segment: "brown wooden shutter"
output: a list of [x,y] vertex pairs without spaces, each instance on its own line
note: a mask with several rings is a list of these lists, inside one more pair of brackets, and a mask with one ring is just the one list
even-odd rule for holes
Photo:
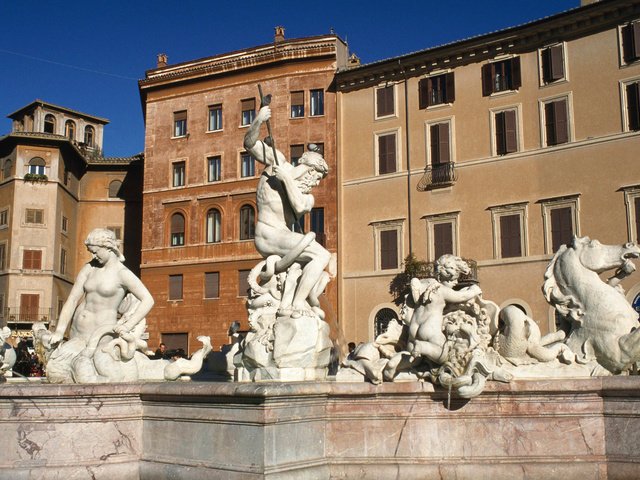
[[563,45],[555,45],[547,49],[549,60],[548,59],[549,71],[548,82],[555,81],[564,78]]
[[495,73],[494,65],[490,63],[482,66],[482,80],[483,96],[489,96],[493,93],[493,89]]
[[398,253],[397,230],[380,231],[380,247],[381,269],[394,269],[398,268]]
[[187,118],[187,111],[185,110],[183,111],[175,112],[174,115],[174,121],[186,120]]
[[445,81],[446,86],[445,91],[445,103],[453,103],[455,100],[455,89],[454,72],[450,72],[446,74]]
[[573,235],[573,228],[571,207],[562,207],[562,208],[551,209],[551,231],[553,252],[557,252],[561,245],[567,244],[571,242]]
[[29,269],[40,270],[42,262],[42,250],[23,250],[23,269]]
[[378,137],[379,145],[378,143],[379,153],[379,173],[381,174],[392,173],[396,171],[396,138],[395,134],[391,134],[387,135],[382,135]]
[[171,220],[171,233],[173,234],[180,233],[184,233],[185,229],[185,220],[182,214],[177,213],[172,215]]
[[19,320],[21,322],[38,320],[39,300],[40,297],[39,294],[20,294],[20,311]]
[[500,234],[501,258],[517,257],[521,256],[521,234],[520,215],[516,214],[506,215],[500,217]]
[[383,116],[392,115],[394,112],[394,90],[393,86],[376,89],[377,113],[378,116]]
[[169,300],[178,300],[183,298],[183,275],[169,275]]
[[442,223],[434,224],[434,260],[437,260],[441,256],[445,254],[453,254],[453,226],[451,222],[447,223]]
[[640,82],[638,82],[626,85],[627,107],[629,130],[634,131],[640,130]]
[[511,83],[510,88],[515,90],[521,87],[521,77],[520,58],[516,57],[511,59],[509,63],[511,70]]
[[241,109],[242,111],[255,110],[256,103],[255,98],[250,98],[252,99],[247,99],[241,100]]
[[516,110],[509,110],[504,112],[505,130],[505,153],[511,153],[517,151],[517,145]]
[[627,25],[622,29],[623,57],[625,63],[633,62],[640,57],[640,22],[635,22]]
[[565,98],[564,99],[552,102],[554,111],[555,125],[555,136],[556,144],[560,144],[567,143],[569,139],[568,134],[568,125],[567,104]]
[[435,124],[430,127],[431,142],[431,163],[434,165],[450,162],[449,128],[449,123],[441,123],[439,124]]
[[219,272],[205,272],[205,298],[219,298]]
[[419,109],[424,109],[429,106],[428,102],[430,85],[430,78],[424,78],[419,81],[418,87],[419,93]]

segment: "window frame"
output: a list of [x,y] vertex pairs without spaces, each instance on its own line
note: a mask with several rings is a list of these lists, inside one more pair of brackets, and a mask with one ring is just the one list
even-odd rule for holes
[[[208,300],[215,300],[220,298],[220,271],[213,271],[211,272],[204,272],[203,279],[203,299]],[[207,281],[208,275],[216,275],[217,278],[216,283],[216,289],[215,296],[208,295],[209,293],[213,293],[208,291],[207,287],[210,283]]]
[[[454,139],[455,137],[455,125],[454,116],[447,117],[431,120],[425,122],[425,148],[426,166],[429,167],[434,165],[432,147],[431,142],[432,138],[431,130],[433,126],[443,124],[448,124],[448,148],[449,158],[448,163],[455,163],[456,155],[456,151]],[[437,164],[441,164],[444,162],[437,162]]]
[[173,111],[173,121],[172,138],[185,138],[188,134],[188,129],[187,125],[188,119],[188,114],[187,110]]
[[[538,49],[538,62],[539,84],[540,87],[545,87],[569,81],[568,73],[567,50],[567,42],[558,42],[547,45]],[[547,61],[551,62],[550,66],[553,72],[553,62],[552,53],[553,49],[560,49],[562,56],[562,76],[555,79],[548,79],[546,69]],[[550,57],[546,58],[547,52]]]
[[1,242],[0,243],[0,272],[1,270],[5,270],[8,268],[7,261],[8,242],[7,241],[3,241]]
[[[169,216],[169,247],[184,247],[186,244],[187,218],[183,211],[173,211]],[[182,216],[183,225],[182,232],[176,231],[174,232],[173,224],[173,220],[175,216]]]
[[[213,104],[208,107],[208,117],[207,132],[216,132],[223,131],[224,122],[223,121],[223,106],[222,102],[217,104]],[[213,112],[219,112],[219,120],[217,117],[215,122],[212,121],[214,117],[212,115]],[[217,125],[219,122],[219,128],[211,128],[214,123]]]
[[68,118],[65,122],[65,137],[66,137],[71,141],[75,142],[76,140],[76,124],[73,120],[69,119]]
[[7,229],[9,226],[10,216],[9,218],[10,212],[10,207],[6,207],[0,210],[0,229]]
[[[397,88],[395,83],[385,84],[376,86],[373,90],[374,90],[374,116],[375,120],[388,119],[397,117]],[[391,113],[380,113],[379,110],[379,93],[384,90],[388,91],[386,92],[391,92]]]
[[460,254],[460,241],[459,237],[460,225],[460,211],[455,212],[451,212],[426,215],[422,217],[425,221],[426,225],[427,241],[427,255],[428,261],[436,261],[435,254],[436,247],[435,244],[435,237],[434,226],[438,224],[452,223],[452,254],[459,256]]
[[[374,132],[374,168],[375,176],[383,176],[392,175],[401,171],[400,169],[401,161],[400,154],[401,150],[398,139],[400,138],[400,128],[397,129]],[[392,171],[382,173],[380,168],[381,164],[380,160],[380,138],[386,136],[391,136],[392,134],[395,138],[395,163],[394,170]]]
[[[522,140],[523,136],[522,127],[522,115],[521,104],[506,106],[490,109],[490,124],[491,146],[491,155],[494,157],[500,157],[517,153],[522,152]],[[498,132],[496,124],[496,115],[509,111],[515,111],[515,119],[516,125],[515,129],[516,141],[516,148],[514,151],[503,153],[498,153],[498,147],[497,134]]]
[[618,25],[617,29],[618,33],[619,66],[622,68],[633,65],[640,61],[640,45],[636,46],[634,44],[634,48],[636,55],[636,57],[628,61],[625,57],[625,48],[624,29],[634,24],[636,28],[640,29],[640,19],[636,19],[624,23],[623,25]]
[[68,233],[69,227],[69,218],[63,214],[61,216],[61,233],[66,234]]
[[[250,97],[240,100],[241,105],[240,108],[241,112],[240,119],[240,127],[248,127],[252,123],[255,118],[256,114],[256,105],[257,105],[255,97]],[[252,102],[254,108],[252,109],[245,108],[245,104],[248,108],[249,105],[248,102]],[[247,118],[245,118],[245,112],[249,113],[248,114]]]
[[46,160],[39,156],[35,156],[30,159],[27,165],[27,173],[33,175],[46,175],[47,167]]
[[[325,115],[325,108],[324,89],[320,88],[321,89],[310,89],[310,107],[309,109],[310,117],[317,117]],[[319,105],[316,103],[314,103],[314,93],[319,94],[319,101],[320,99]]]
[[178,160],[173,162],[172,161],[171,178],[171,188],[180,188],[186,186],[186,160]]
[[[520,259],[529,255],[528,228],[528,202],[517,203],[490,207],[493,236],[493,255],[494,259]],[[512,215],[518,215],[520,218],[520,256],[502,257],[502,235],[500,218]]]
[[[250,153],[246,151],[242,151],[238,154],[240,155],[239,170],[239,178],[244,179],[255,178],[256,172],[256,166],[255,168],[256,161],[254,157]],[[253,173],[249,175],[245,175],[245,159],[248,159],[252,167],[247,169]]]
[[[218,154],[216,155],[208,155],[206,158],[206,164],[205,162],[207,183],[214,183],[222,181],[222,155]],[[212,169],[212,160],[217,160],[217,168]],[[218,177],[212,179],[212,170],[215,174],[217,171],[217,175],[213,175],[213,177]]]
[[[41,271],[44,259],[43,249],[33,248],[23,248],[22,251],[22,259],[21,270],[34,270]],[[27,251],[32,257],[29,261],[29,263],[35,265],[37,262],[37,266],[27,266]],[[38,253],[38,255],[34,254]]]
[[[484,97],[489,97],[496,96],[518,91],[522,85],[521,61],[519,55],[512,56],[493,59],[481,67],[482,93]],[[505,89],[496,90],[496,66],[500,64],[506,64],[509,63],[509,76],[505,81],[507,85]]]
[[[248,297],[248,290],[251,288],[247,281],[247,287],[248,287],[245,291],[241,291],[241,287],[243,286],[243,280],[245,281],[248,277],[251,271],[250,269],[238,269],[238,285],[237,298],[244,298]],[[245,277],[244,280],[243,276]]]
[[[427,109],[440,108],[452,105],[455,101],[455,75],[453,70],[446,71],[440,71],[434,72],[420,79],[418,83],[419,109]],[[434,80],[442,78],[442,82],[444,86],[442,102],[436,103],[432,103],[432,98],[428,93],[434,91],[433,86]]]
[[[238,229],[239,227],[238,237],[239,241],[249,241],[255,239],[256,213],[256,209],[254,205],[250,203],[244,203],[238,210]],[[245,218],[244,212],[248,212],[250,211],[253,213],[248,214],[248,218]],[[245,221],[247,224],[247,228],[245,228]]]
[[[57,126],[57,119],[54,114],[48,113],[44,115],[43,124],[43,133],[56,134]],[[48,126],[50,126],[51,131],[47,131],[49,130]]]
[[[184,278],[183,274],[169,274],[168,277],[168,290],[167,301],[172,302],[179,302],[184,300]],[[173,289],[177,289],[179,285],[173,285],[172,279],[175,279],[176,283],[179,279],[179,283],[180,297],[174,297],[173,295],[178,292]]]
[[[304,118],[305,114],[305,99],[304,90],[296,90],[290,92],[290,119]],[[294,103],[294,95],[297,96],[302,95],[302,103]],[[296,110],[296,107],[300,108],[302,110]]]
[[[374,271],[386,273],[397,273],[401,271],[404,258],[404,228],[405,218],[394,219],[372,222],[368,224],[372,227],[373,238],[374,258]],[[382,240],[381,233],[391,231],[396,231],[397,264],[397,268],[382,268]]]
[[638,129],[631,129],[631,125],[629,107],[629,103],[627,87],[633,84],[639,85],[637,86],[638,93],[638,98],[640,99],[640,77],[633,77],[619,81],[621,107],[622,121],[622,131],[628,133],[640,131],[640,100],[638,102],[638,110],[637,115]]
[[62,247],[61,246],[60,253],[60,260],[59,271],[61,275],[66,275],[68,272],[68,254],[66,249]]
[[83,136],[83,142],[86,146],[90,148],[94,148],[96,145],[96,132],[95,128],[91,125],[86,125],[84,129]]
[[544,248],[545,254],[554,254],[553,249],[553,243],[551,225],[551,214],[552,210],[571,207],[571,214],[573,233],[576,236],[581,236],[580,231],[580,195],[576,194],[560,197],[540,200],[543,219],[544,241]]
[[637,225],[635,219],[639,212],[638,209],[638,205],[636,205],[636,201],[640,201],[640,184],[636,185],[628,186],[621,188],[624,194],[624,198],[626,213],[628,237],[628,241],[640,244],[640,221]]
[[[572,102],[572,92],[561,95],[539,99],[540,131],[540,142],[542,148],[547,148],[565,145],[574,142]],[[564,142],[549,144],[549,141],[547,133],[547,115],[546,108],[549,104],[560,101],[565,100],[566,110],[566,120],[567,140]]]
[[[316,235],[316,241],[324,247],[326,247],[325,216],[325,208],[316,206],[311,209],[309,213],[309,231],[313,231]],[[321,219],[321,222],[318,222],[318,219]],[[316,227],[320,226],[320,228]]]
[[[45,217],[45,210],[41,208],[31,208],[27,207],[25,209],[24,226],[46,226]],[[32,221],[30,221],[30,216],[34,216]],[[38,221],[38,214],[40,217],[40,221]]]
[[[205,217],[205,244],[214,244],[222,242],[222,213],[220,209],[216,206],[212,206],[206,210]],[[209,235],[210,231],[210,213],[212,221],[215,219],[215,211],[218,215],[218,229],[215,228],[215,223],[212,231],[212,236]]]

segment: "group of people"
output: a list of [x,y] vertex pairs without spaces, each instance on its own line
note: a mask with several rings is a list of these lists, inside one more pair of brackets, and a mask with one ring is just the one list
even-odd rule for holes
[[44,368],[42,364],[35,353],[36,352],[30,352],[27,343],[24,341],[20,341],[15,349],[16,353],[16,362],[12,370],[16,375],[24,377],[40,377],[44,376]]

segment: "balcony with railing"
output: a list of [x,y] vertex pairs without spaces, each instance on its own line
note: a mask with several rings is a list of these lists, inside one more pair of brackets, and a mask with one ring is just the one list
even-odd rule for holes
[[49,323],[53,321],[55,317],[54,313],[54,309],[50,308],[10,307],[5,307],[0,313],[0,323],[5,324],[10,328],[15,329],[19,329],[30,328],[30,325],[35,322],[42,322]]
[[425,172],[417,187],[419,191],[426,191],[451,186],[457,181],[457,174],[454,162],[446,162],[444,163],[432,164],[425,169]]

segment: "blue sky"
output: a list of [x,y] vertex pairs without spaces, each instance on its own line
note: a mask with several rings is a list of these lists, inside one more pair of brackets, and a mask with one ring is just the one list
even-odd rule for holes
[[348,42],[351,52],[357,54],[365,64],[531,21],[579,6],[579,0],[452,0],[445,2],[431,0],[394,2],[374,0],[357,2],[348,0],[326,0],[321,2],[244,0],[233,2],[214,0],[178,0],[170,1],[113,0],[93,2],[74,0],[0,0],[0,136],[11,129],[7,115],[37,98],[111,120],[105,130],[104,151],[109,156],[130,156],[144,149],[144,127],[137,84],[146,70],[155,67],[156,53],[167,52],[170,64],[219,54],[272,42],[275,25],[285,26],[287,38],[321,35],[333,31]]

